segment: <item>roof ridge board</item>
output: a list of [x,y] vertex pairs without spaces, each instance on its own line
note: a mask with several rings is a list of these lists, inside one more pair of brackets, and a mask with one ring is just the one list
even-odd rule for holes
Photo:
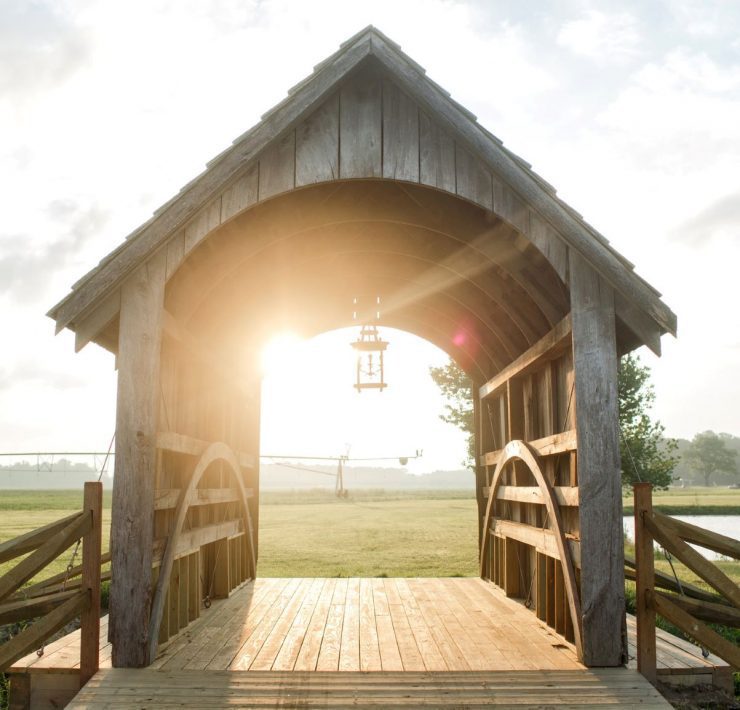
[[[399,81],[406,84],[403,89],[420,100],[424,109],[446,121],[452,129],[457,131],[472,150],[488,156],[486,160],[491,168],[545,219],[598,271],[619,291],[652,317],[658,325],[662,325],[674,335],[676,328],[676,315],[657,297],[657,291],[646,283],[624,264],[624,258],[615,251],[601,235],[589,242],[594,232],[585,222],[574,215],[575,211],[558,198],[542,190],[536,178],[509,155],[509,151],[490,140],[477,122],[468,122],[473,131],[468,130],[452,116],[445,116],[444,105],[460,114],[454,103],[445,97],[438,97],[443,103],[435,109],[430,103],[431,97],[423,97],[424,83],[415,81],[418,77],[405,75],[395,56],[380,46],[373,53],[389,72],[396,70]],[[537,200],[537,194],[528,187],[527,182],[539,190],[545,199]],[[429,88],[434,88],[429,81]]]
[[[320,77],[323,71],[315,76],[316,82],[312,82],[303,89],[307,93],[302,106],[297,97],[290,104],[296,108],[286,116],[283,124],[276,128],[273,121],[262,121],[251,130],[247,139],[236,144],[223,155],[222,159],[189,183],[189,190],[196,189],[205,179],[217,173],[219,169],[227,171],[221,182],[225,183],[273,139],[325,99],[335,87],[339,80],[372,54],[370,42],[360,42],[347,49],[332,67],[337,76],[326,80],[326,86],[321,86]],[[184,206],[181,214],[171,218],[171,224],[167,224],[167,216],[183,196],[182,192],[177,195],[169,209],[153,217],[131,233],[120,246],[121,250],[125,246],[127,251],[140,248],[140,236],[158,223],[167,225],[161,229],[166,233],[172,233],[195,215],[200,207],[213,197],[218,188],[209,186],[204,188],[205,195],[201,197],[197,208]],[[57,326],[58,330],[70,324],[79,312],[84,311],[101,293],[113,285],[100,286],[85,298],[80,294],[80,288],[69,293],[47,313],[50,317],[63,320]],[[110,265],[120,253],[114,250],[103,264],[94,268],[80,280],[80,286],[93,280],[102,269]],[[159,241],[165,237],[156,231],[150,239],[153,243],[145,245],[144,254],[136,258],[146,258],[160,246]],[[129,274],[132,267],[115,276],[114,283],[118,283]],[[286,110],[285,102],[281,102],[280,110]],[[312,96],[311,86],[317,87]],[[227,160],[231,165],[223,167]]]

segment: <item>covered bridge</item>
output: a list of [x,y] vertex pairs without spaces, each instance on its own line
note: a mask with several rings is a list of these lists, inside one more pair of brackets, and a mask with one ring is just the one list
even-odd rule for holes
[[88,274],[49,313],[58,327],[75,331],[77,350],[93,341],[115,354],[118,371],[116,454],[111,537],[113,581],[109,614],[114,666],[133,667],[150,664],[160,642],[174,636],[198,616],[205,587],[222,596],[255,574],[258,555],[260,383],[255,354],[276,328],[288,327],[307,336],[352,324],[352,298],[383,299],[382,324],[420,335],[446,351],[473,379],[476,393],[477,490],[482,578],[531,603],[531,612],[573,645],[586,666],[613,666],[622,663],[624,650],[623,546],[616,375],[618,356],[644,344],[659,354],[661,334],[676,332],[676,318],[654,289],[523,160],[509,151],[393,42],[370,26],[346,42],[245,133]]

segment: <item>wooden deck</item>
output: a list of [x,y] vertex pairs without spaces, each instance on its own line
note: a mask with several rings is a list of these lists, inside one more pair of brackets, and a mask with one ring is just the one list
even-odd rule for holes
[[155,708],[161,710],[186,707],[209,708],[242,707],[343,708],[350,707],[417,707],[458,708],[493,706],[520,707],[586,707],[591,708],[614,707],[671,708],[641,675],[626,669],[560,671],[416,672],[359,672],[185,671],[112,669],[100,671],[78,695],[68,708],[75,710],[96,710],[104,708]]
[[[246,691],[257,705],[263,696],[283,687],[285,697],[294,699],[309,691],[318,703],[337,682],[342,689],[337,696],[348,702],[348,693],[387,694],[402,684],[420,703],[429,688],[437,687],[434,705],[463,691],[471,704],[505,698],[513,684],[533,701],[554,704],[562,691],[573,704],[572,692],[597,693],[602,703],[610,704],[613,692],[626,704],[639,704],[659,698],[634,670],[588,671],[577,661],[574,648],[537,619],[522,604],[507,598],[495,586],[476,578],[392,579],[260,578],[237,589],[228,599],[214,601],[213,606],[163,648],[150,668],[136,671],[110,668],[111,645],[106,642],[107,618],[101,630],[101,672],[83,690],[72,707],[132,706],[143,707],[155,701],[164,708],[167,698],[181,707],[196,690],[216,706],[229,694],[244,701]],[[36,707],[51,707],[63,697],[72,698],[79,660],[79,631],[48,645],[43,656],[29,655],[11,669],[11,686],[22,689],[25,682]],[[712,682],[723,665],[731,682],[730,670],[716,658],[703,659],[697,648],[659,631],[658,636],[659,672],[665,679]],[[633,624],[628,620],[631,642],[635,642]],[[540,698],[538,688],[550,689]]]
[[534,622],[531,613],[496,590],[493,586],[474,578],[412,579],[353,578],[349,579],[288,579],[259,579],[241,589],[162,650],[152,667],[174,670],[375,671],[564,670],[581,669],[573,648],[543,625]]

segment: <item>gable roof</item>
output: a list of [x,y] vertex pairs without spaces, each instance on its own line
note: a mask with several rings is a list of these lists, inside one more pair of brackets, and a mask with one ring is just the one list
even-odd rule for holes
[[71,292],[47,313],[57,324],[57,332],[66,327],[72,328],[120,285],[122,281],[152,254],[164,245],[172,234],[184,225],[248,163],[254,159],[273,141],[321,104],[354,69],[371,58],[382,66],[399,86],[434,116],[436,120],[465,144],[478,159],[496,173],[517,195],[551,225],[568,245],[580,253],[614,288],[633,309],[637,308],[657,325],[660,332],[676,333],[676,317],[660,298],[660,294],[633,271],[633,265],[623,257],[573,209],[557,197],[554,189],[530,168],[528,163],[508,150],[499,139],[480,125],[473,114],[452,99],[446,91],[426,76],[426,71],[402,51],[399,46],[370,25],[342,44],[338,51],[314,67],[313,73],[290,89],[286,98],[262,116],[260,122],[236,139],[231,146],[210,161],[203,172],[182,188],[180,192],[156,211],[153,216],[73,286]]

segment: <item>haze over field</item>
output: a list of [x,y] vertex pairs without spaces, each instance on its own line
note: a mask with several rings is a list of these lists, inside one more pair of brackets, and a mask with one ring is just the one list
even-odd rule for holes
[[[0,4],[0,159],[0,185],[5,196],[0,239],[0,451],[105,450],[114,428],[115,378],[113,356],[92,345],[75,356],[71,332],[53,337],[53,324],[44,314],[78,279],[229,144],[345,40],[370,22],[387,34],[513,151],[527,160],[659,290],[679,318],[679,339],[664,338],[664,358],[644,355],[653,370],[657,393],[656,416],[666,424],[668,435],[688,438],[705,429],[738,434],[740,331],[736,270],[740,262],[738,166],[740,162],[740,4],[728,2],[567,0],[556,4],[441,0],[377,1],[373,3],[212,0],[199,3],[85,0],[73,2],[9,0]],[[285,349],[278,368],[267,368],[263,402],[263,450],[270,453],[339,455],[396,457],[424,448],[424,457],[408,464],[412,473],[457,469],[465,455],[464,436],[438,420],[443,405],[427,371],[445,359],[439,350],[406,334],[389,333],[388,391],[355,395],[348,332],[322,335],[313,345]]]

